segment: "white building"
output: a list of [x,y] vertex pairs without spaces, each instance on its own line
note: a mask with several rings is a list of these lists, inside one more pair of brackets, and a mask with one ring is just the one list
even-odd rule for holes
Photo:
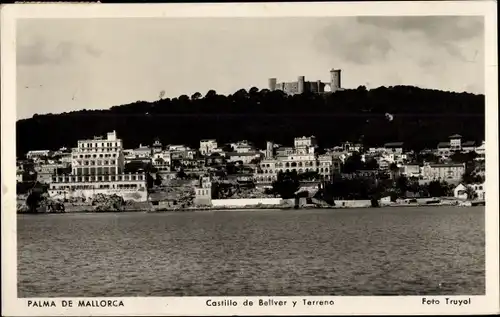
[[159,139],[156,139],[153,144],[152,147],[152,152],[153,154],[158,153],[163,151],[163,146]]
[[152,163],[155,168],[160,171],[169,171],[171,170],[172,162],[172,153],[169,151],[161,151],[163,152],[155,153],[153,154]]
[[[484,183],[482,184],[473,184],[469,185],[459,184],[454,190],[454,197],[460,199],[473,199],[475,198],[479,200],[485,200],[485,185]],[[475,193],[476,197],[468,197],[467,191],[467,187],[470,187],[474,193]]]
[[236,152],[231,152],[233,153],[226,153],[226,157],[228,162],[240,162],[240,161],[244,164],[250,164],[252,161],[261,159],[263,155],[259,152],[244,152],[240,153]]
[[449,137],[450,150],[453,151],[460,151],[462,148],[462,136],[458,134],[456,134]]
[[26,157],[27,159],[31,159],[33,160],[41,158],[48,157],[52,155],[52,151],[50,150],[33,150],[28,152],[27,151]]
[[286,156],[278,156],[274,159],[266,159],[261,162],[258,170],[254,173],[254,177],[257,182],[271,182],[277,179],[278,172],[290,172],[295,171],[299,174],[309,172],[317,172],[323,179],[327,180],[331,178],[332,173],[340,170],[341,164],[340,160],[336,159],[331,155],[323,155],[317,156],[313,154],[294,154]]
[[199,150],[202,155],[210,155],[218,146],[217,141],[214,139],[206,139],[200,141],[200,146]]
[[184,145],[168,145],[167,148],[170,151],[180,152],[185,151],[189,151],[192,149]]
[[72,157],[72,175],[67,175],[53,176],[49,189],[49,195],[56,199],[62,199],[78,197],[87,199],[98,193],[105,194],[116,194],[123,197],[128,200],[145,201],[147,198],[147,189],[146,176],[143,174],[124,174],[124,165],[123,144],[121,139],[118,139],[115,131],[108,133],[106,138],[98,137],[91,139],[78,141],[78,147],[73,150]]
[[302,137],[298,137],[294,138],[294,152],[301,155],[308,154],[314,154],[317,147],[317,141],[315,136],[310,136],[308,137],[304,136]]
[[465,163],[461,164],[431,164],[427,163],[422,167],[421,172],[424,180],[439,180],[455,182],[455,181],[459,181],[465,172]]
[[139,147],[133,150],[133,154],[135,157],[136,158],[151,158],[153,152],[151,148],[147,146],[140,144]]
[[402,172],[405,176],[410,177],[420,177],[421,173],[421,169],[419,165],[420,164],[406,164],[402,166],[403,171]]
[[123,145],[122,140],[117,138],[115,130],[112,132],[108,133],[106,138],[98,137],[94,137],[94,139],[82,140],[78,141],[78,147],[73,149],[72,156],[72,175],[92,175],[115,174],[123,173],[124,163],[124,159],[122,149]]
[[475,152],[478,154],[478,158],[477,156],[476,160],[484,160],[485,158],[485,141],[483,141],[481,145],[475,148]]
[[385,153],[390,154],[397,154],[402,155],[404,151],[404,143],[402,142],[392,142],[384,144]]

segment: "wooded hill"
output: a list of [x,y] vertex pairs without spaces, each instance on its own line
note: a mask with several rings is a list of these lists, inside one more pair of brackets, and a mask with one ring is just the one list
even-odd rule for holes
[[59,114],[37,115],[17,122],[17,155],[21,156],[30,150],[45,149],[57,149],[62,146],[74,147],[79,139],[91,138],[115,129],[127,149],[143,144],[151,144],[156,137],[164,144],[186,144],[198,149],[200,139],[215,138],[220,143],[242,140],[252,141],[263,148],[267,139],[281,144],[292,145],[293,137],[315,135],[323,147],[331,147],[345,141],[361,142],[367,146],[382,145],[387,142],[403,142],[411,149],[435,148],[438,142],[447,141],[449,135],[459,133],[467,140],[480,142],[485,137],[485,96],[425,89],[409,86],[381,87],[369,90],[362,86],[355,89],[323,94],[306,94],[289,96],[280,91],[260,90],[254,87],[247,91],[242,89],[228,96],[220,95],[211,89],[204,97],[199,93],[149,102],[142,101],[113,107],[107,110],[85,110]]

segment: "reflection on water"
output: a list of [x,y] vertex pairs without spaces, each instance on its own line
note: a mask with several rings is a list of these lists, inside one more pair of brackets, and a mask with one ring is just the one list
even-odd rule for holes
[[470,208],[440,207],[402,208],[344,210],[252,211],[233,211],[147,214],[141,213],[111,214],[18,215],[18,297],[136,296],[271,295],[412,295],[435,294],[478,295],[485,293],[485,254],[484,207]]

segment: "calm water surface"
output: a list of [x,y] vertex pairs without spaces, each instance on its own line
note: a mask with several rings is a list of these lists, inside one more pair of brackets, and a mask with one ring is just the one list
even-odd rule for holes
[[485,294],[485,254],[484,207],[465,208],[447,207],[406,208],[377,209],[273,211],[234,211],[146,214],[142,213],[100,214],[18,215],[18,297],[134,296],[271,295],[405,295],[438,294],[477,295]]

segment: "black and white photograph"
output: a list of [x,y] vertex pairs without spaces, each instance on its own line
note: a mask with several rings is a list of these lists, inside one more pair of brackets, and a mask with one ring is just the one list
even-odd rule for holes
[[[350,312],[451,313],[498,312],[498,163],[496,3],[479,1],[470,13],[473,3],[452,5],[422,4],[413,15],[404,2],[394,3],[394,11],[380,11],[376,3],[284,4],[247,4],[249,15],[241,7],[231,16],[231,4],[212,4],[213,11],[186,4],[176,12],[170,5],[119,12],[120,5],[106,5],[99,16],[99,5],[13,5],[2,13],[2,119],[2,275],[14,302],[5,313],[13,316],[44,315],[56,312],[69,315],[188,314],[336,314]],[[7,49],[14,58],[5,61]],[[155,298],[155,302],[135,302]]]

